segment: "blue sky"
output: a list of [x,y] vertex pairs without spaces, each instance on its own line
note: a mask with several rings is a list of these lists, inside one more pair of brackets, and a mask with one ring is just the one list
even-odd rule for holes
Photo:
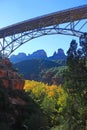
[[[62,10],[78,6],[82,5],[87,4],[87,0],[0,0],[0,28],[16,23],[22,21],[39,16],[51,13]],[[44,49],[46,51],[48,56],[52,55],[55,52],[53,51],[57,51],[58,48],[62,48],[66,51],[65,52],[67,51],[69,47],[69,43],[70,43],[72,39],[76,39],[78,43],[78,38],[69,36],[58,35],[57,33],[57,35],[45,36],[35,39],[32,40],[27,43],[24,44],[14,52],[14,54],[18,54],[20,52],[24,52],[28,54],[28,53],[30,54],[37,50],[42,49]]]

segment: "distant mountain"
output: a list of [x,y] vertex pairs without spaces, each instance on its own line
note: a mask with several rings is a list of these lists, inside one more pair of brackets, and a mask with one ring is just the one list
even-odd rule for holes
[[58,49],[58,52],[54,52],[53,56],[52,56],[47,59],[54,60],[65,60],[66,58],[66,56],[63,49]]
[[24,53],[20,53],[17,55],[13,55],[15,54],[11,55],[10,60],[12,63],[16,63],[22,61],[23,60],[27,60],[28,58],[28,56]]
[[56,61],[45,59],[30,59],[28,60],[22,61],[15,64],[13,64],[13,68],[14,68],[19,71],[18,72],[22,77],[23,75],[24,79],[29,80],[41,81],[45,83],[52,84],[54,81],[57,85],[58,84],[61,82],[62,84],[63,80],[61,77],[60,73],[62,72],[62,67],[61,69],[59,68],[64,66],[65,68],[66,62],[67,61],[54,60]]
[[46,52],[43,50],[38,50],[34,52],[31,54],[26,55],[26,54],[22,52],[17,55],[13,55],[10,57],[10,61],[13,63],[17,63],[25,60],[36,59],[41,59],[54,60],[65,60],[66,58],[66,56],[63,50],[64,49],[58,49],[58,52],[54,52],[54,54],[52,56],[48,57],[47,56]]
[[28,58],[31,59],[46,59],[47,57],[47,55],[45,51],[43,50],[38,50],[34,52],[30,55],[28,55]]
[[29,59],[31,60],[27,60],[14,64],[13,67],[18,69],[18,73],[21,74],[23,74],[25,79],[36,80],[38,80],[39,81],[41,77],[40,76],[41,72],[49,69],[53,67],[57,67],[61,65],[60,64],[53,61],[46,60],[42,59]]

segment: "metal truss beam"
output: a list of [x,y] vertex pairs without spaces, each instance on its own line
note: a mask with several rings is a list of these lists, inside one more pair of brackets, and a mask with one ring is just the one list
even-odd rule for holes
[[[5,58],[5,56],[8,57],[18,48],[22,45],[31,40],[35,38],[36,38],[46,35],[51,35],[58,34],[67,35],[79,37],[85,32],[81,31],[86,25],[87,27],[87,23],[86,19],[85,21],[83,20],[82,22],[84,23],[82,24],[83,23],[80,24],[81,21],[67,23],[68,24],[63,24],[62,27],[60,25],[56,25],[48,27],[40,28],[33,30],[25,32],[19,33],[20,34],[15,34],[11,36],[2,38],[0,41],[0,52]],[[76,31],[77,26],[79,26],[79,27]],[[79,24],[81,25],[78,25]]]
[[[59,12],[56,14],[52,14],[48,17],[49,16],[45,16],[41,18],[46,20],[38,22],[37,21],[36,19],[36,23],[31,23],[31,25],[32,29],[29,29],[29,26],[26,25],[26,22],[24,22],[22,23],[23,29],[21,26],[21,24],[20,24],[13,26],[8,27],[1,30],[0,31],[0,52],[3,57],[8,57],[18,48],[22,45],[31,40],[35,38],[37,38],[41,36],[48,35],[58,34],[74,36],[79,37],[86,32],[87,32],[87,6],[83,7],[85,8],[78,7],[80,8],[72,9],[71,10],[71,16],[69,10],[60,12],[59,14]],[[60,14],[62,14],[62,18],[61,21],[57,18],[59,18]],[[49,18],[50,17],[52,17],[53,18],[52,20],[48,20]],[[81,18],[78,11],[78,9],[81,13]],[[53,16],[54,16],[58,19],[56,19],[55,20]],[[68,11],[69,13],[69,15],[65,15],[67,14]],[[29,23],[27,24],[30,24],[30,21],[28,21]],[[73,14],[73,12],[75,13],[77,14]],[[86,11],[85,12],[85,13],[82,12]],[[78,18],[75,17],[78,16]],[[51,22],[54,21],[54,23]]]
[[87,19],[87,4],[82,6],[81,6],[68,9],[59,11],[45,15],[34,18],[20,22],[9,26],[5,27],[1,29],[0,30],[0,38],[2,38],[8,36],[9,36],[20,33],[32,30],[39,28],[41,28],[55,25],[60,24],[67,23],[71,21],[73,22],[79,20],[83,19]]

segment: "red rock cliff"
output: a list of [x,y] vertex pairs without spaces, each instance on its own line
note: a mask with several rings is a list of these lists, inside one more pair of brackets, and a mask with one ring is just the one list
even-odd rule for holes
[[3,60],[1,56],[0,59],[0,85],[2,83],[7,89],[9,87],[13,89],[18,89],[22,90],[24,86],[24,79],[21,78],[18,74],[12,67],[12,65],[8,58],[4,58]]

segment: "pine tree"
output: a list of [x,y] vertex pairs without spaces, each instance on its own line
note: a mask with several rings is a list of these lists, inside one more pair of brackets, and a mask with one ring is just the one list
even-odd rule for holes
[[[80,45],[78,48],[78,45],[75,40],[72,40],[69,50],[67,52],[67,63],[68,69],[65,71],[64,76],[65,80],[64,87],[67,92],[68,92],[69,98],[67,102],[67,105],[65,118],[67,126],[67,128],[74,130],[80,129],[81,130],[86,130],[87,114],[87,34],[84,34],[81,39]],[[73,125],[70,125],[71,124]]]

